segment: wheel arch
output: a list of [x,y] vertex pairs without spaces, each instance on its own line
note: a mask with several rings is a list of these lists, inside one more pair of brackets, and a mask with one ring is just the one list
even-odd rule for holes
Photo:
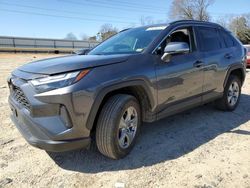
[[152,108],[156,105],[156,101],[154,97],[154,94],[152,93],[147,85],[144,80],[134,80],[136,81],[131,81],[115,84],[104,88],[96,95],[94,104],[93,105],[90,112],[87,122],[87,127],[92,133],[95,129],[96,124],[98,117],[99,114],[103,106],[108,99],[113,96],[117,94],[128,94],[134,96],[138,101],[142,109],[142,120],[145,121],[150,122],[154,121],[156,117],[155,116],[152,112]]
[[223,86],[225,89],[225,87],[230,75],[235,75],[239,77],[242,83],[242,85],[243,85],[245,78],[245,73],[246,75],[243,65],[239,64],[237,64],[232,66],[231,66],[227,72],[226,78],[225,78]]

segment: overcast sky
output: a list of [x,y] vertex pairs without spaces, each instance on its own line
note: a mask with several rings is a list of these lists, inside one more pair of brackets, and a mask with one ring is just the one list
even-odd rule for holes
[[[149,17],[157,22],[167,22],[171,1],[169,0],[139,0],[135,1],[127,0],[0,0],[0,35],[33,37],[54,38],[64,38],[68,32],[73,32],[79,39],[82,34],[87,34],[88,36],[92,36],[96,34],[103,23],[110,23],[119,29],[123,29],[129,27],[139,25],[141,17]],[[239,14],[250,13],[250,0],[215,0],[215,3],[208,9],[214,20],[229,14],[241,15]]]

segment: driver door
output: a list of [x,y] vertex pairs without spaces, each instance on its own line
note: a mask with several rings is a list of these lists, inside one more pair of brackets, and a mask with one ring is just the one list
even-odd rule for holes
[[[199,59],[201,59],[200,54],[197,50],[195,40],[194,32],[192,27],[186,27],[188,28],[183,28],[173,31],[160,46],[157,50],[156,61],[156,75],[157,79],[158,101],[158,119],[167,115],[170,115],[196,105],[201,105],[201,99],[204,76],[203,66]],[[184,42],[188,43],[190,50],[188,53],[179,54],[171,55],[169,62],[165,62],[161,59],[165,46],[170,42]]]

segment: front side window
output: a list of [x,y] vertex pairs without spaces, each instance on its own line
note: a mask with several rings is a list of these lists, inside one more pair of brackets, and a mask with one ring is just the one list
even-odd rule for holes
[[143,52],[166,27],[167,26],[159,26],[161,27],[157,27],[139,28],[131,29],[121,32],[105,41],[88,53],[90,55],[102,55],[123,54],[134,54]]
[[210,27],[197,27],[197,30],[199,34],[200,38],[200,43],[201,51],[212,51],[217,50],[222,48],[222,46],[219,35],[218,30],[214,28]]
[[196,49],[194,41],[194,37],[192,27],[187,27],[189,28],[183,28],[175,30],[169,34],[159,46],[156,50],[155,53],[155,54],[160,55],[162,55],[164,52],[165,47],[170,43],[173,42],[184,42],[188,44],[190,51],[191,52],[195,50]]
[[175,30],[169,34],[166,38],[160,45],[157,49],[155,53],[159,55],[162,55],[164,52],[165,47],[170,43],[175,42],[183,42],[187,43],[190,49],[190,52],[195,51],[196,47],[195,48],[194,37],[192,27],[187,27],[189,28],[183,28]]

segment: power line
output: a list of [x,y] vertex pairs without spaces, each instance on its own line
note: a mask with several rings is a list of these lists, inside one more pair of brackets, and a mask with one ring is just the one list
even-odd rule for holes
[[51,17],[65,18],[70,19],[85,21],[103,22],[120,23],[127,24],[131,24],[135,22],[130,22],[116,21],[106,20],[94,19],[79,17],[67,16],[57,15],[41,13],[33,12],[22,11],[16,10],[4,9],[0,9],[0,11],[15,13],[26,14],[31,15],[35,15]]
[[[16,10],[4,9],[0,9],[1,10],[7,12],[17,13],[24,14],[36,15],[41,16],[54,17],[63,18],[80,20],[85,21],[104,22],[118,23],[129,24],[134,24],[134,22],[130,22],[114,20],[92,19],[94,18],[85,18],[77,16],[65,16],[61,15],[49,14],[35,12],[31,12]],[[0,0],[1,4],[2,4],[14,6],[20,7],[37,9],[42,10],[57,12],[74,14],[83,13],[81,12],[76,12],[64,10],[51,9],[39,7],[32,6],[26,5],[17,4],[2,2]],[[115,18],[112,16],[109,16],[97,14],[87,13],[90,15],[94,15],[104,17]],[[226,13],[220,13],[216,12],[218,13],[212,13],[212,14],[217,15],[230,15]],[[130,19],[129,18],[121,17],[114,17],[117,18],[126,19]],[[211,12],[209,13],[211,14]],[[236,15],[235,13],[234,15]]]
[[232,15],[243,15],[239,13],[229,13],[215,12],[208,12],[209,14],[216,15],[225,15],[223,16],[227,15],[229,16]]
[[[100,5],[100,3],[94,2],[88,2],[88,4],[80,2],[76,2],[71,0],[61,0],[61,2],[62,2],[70,4],[74,4],[80,6],[92,6],[105,8],[112,9],[117,9],[117,6],[107,5],[109,6],[105,5]],[[122,9],[119,9],[119,11],[132,12],[136,11],[138,12],[142,12],[161,15],[165,15],[167,14],[159,11],[155,12],[157,11],[150,11],[142,10],[138,11],[138,8],[137,8],[133,10],[130,8],[123,7]]]
[[[132,8],[151,10],[164,11],[165,11],[167,10],[161,7],[147,6],[146,6],[142,4],[137,4],[125,2],[116,1],[112,1],[112,6],[124,6]],[[99,3],[103,3],[103,1],[95,0],[90,1],[92,2]],[[88,1],[89,2],[88,0],[84,0],[84,1]]]
[[[78,5],[83,6],[91,6],[107,8],[112,9],[116,9],[118,5],[105,5],[99,4],[103,2],[101,2],[98,0],[94,0],[90,1],[86,0],[83,1],[88,1],[88,4],[85,3],[79,2],[72,0],[60,0],[61,2],[65,2],[65,3]],[[151,11],[141,10],[139,11],[141,12],[157,14],[162,15],[166,15],[167,13],[167,11],[159,11],[159,9],[155,7],[151,7],[150,9]],[[134,9],[138,10],[138,8],[142,9],[146,8],[142,6],[140,7],[134,7],[129,8],[123,7],[123,9],[119,9],[119,11],[124,11],[133,12],[136,10],[131,10],[131,8]],[[210,14],[219,15],[230,15],[230,13],[215,12],[217,13],[210,12]],[[127,4],[131,4],[132,3],[128,3],[128,1]],[[113,0],[114,3],[118,3],[118,2],[114,2]],[[157,10],[155,11],[153,11],[153,10]],[[126,3],[126,2],[122,2],[125,3]],[[161,9],[164,10],[166,9]],[[122,1],[118,1],[120,2]],[[140,5],[139,3],[138,5]]]
[[[114,3],[120,3],[125,4],[134,5],[138,7],[139,5],[141,8],[142,4],[141,3],[127,2],[116,0],[111,2]],[[160,7],[152,6],[148,4],[145,6],[145,5],[143,2],[144,5],[142,6],[147,7],[151,9],[152,8],[158,9],[162,9],[162,7]],[[105,0],[108,1],[110,2],[110,0]]]
[[[74,14],[81,14],[84,12],[76,11],[61,10],[55,9],[45,8],[33,6],[27,5],[18,4],[8,3],[2,2],[0,3],[8,6],[22,7],[25,8],[30,8],[40,10],[50,11],[57,12],[65,13]],[[104,15],[99,14],[87,13],[89,15],[98,16],[110,18],[114,18],[114,16],[110,16]],[[125,17],[117,17],[117,15],[115,18],[125,19],[129,19],[131,18]]]
[[[153,11],[151,10],[161,11],[165,12],[166,10],[161,7],[147,6],[146,6],[142,4],[131,3],[125,2],[121,2],[113,1],[112,4],[106,4],[105,3],[105,8],[117,8],[117,6],[127,6],[122,8],[128,10],[125,8],[130,8],[138,10],[138,9],[143,10],[141,9],[146,9],[146,11]],[[92,1],[87,0],[83,0],[80,2],[72,0],[57,0],[60,2],[64,2],[74,4],[79,4],[87,6],[93,6],[97,7],[97,6],[101,5],[101,7],[104,7],[102,4],[103,4],[103,1],[97,0],[90,0]],[[85,1],[85,3],[82,2]],[[135,11],[133,10],[132,10],[130,11]],[[108,5],[109,7],[106,6]],[[1,3],[1,0],[0,1]]]

